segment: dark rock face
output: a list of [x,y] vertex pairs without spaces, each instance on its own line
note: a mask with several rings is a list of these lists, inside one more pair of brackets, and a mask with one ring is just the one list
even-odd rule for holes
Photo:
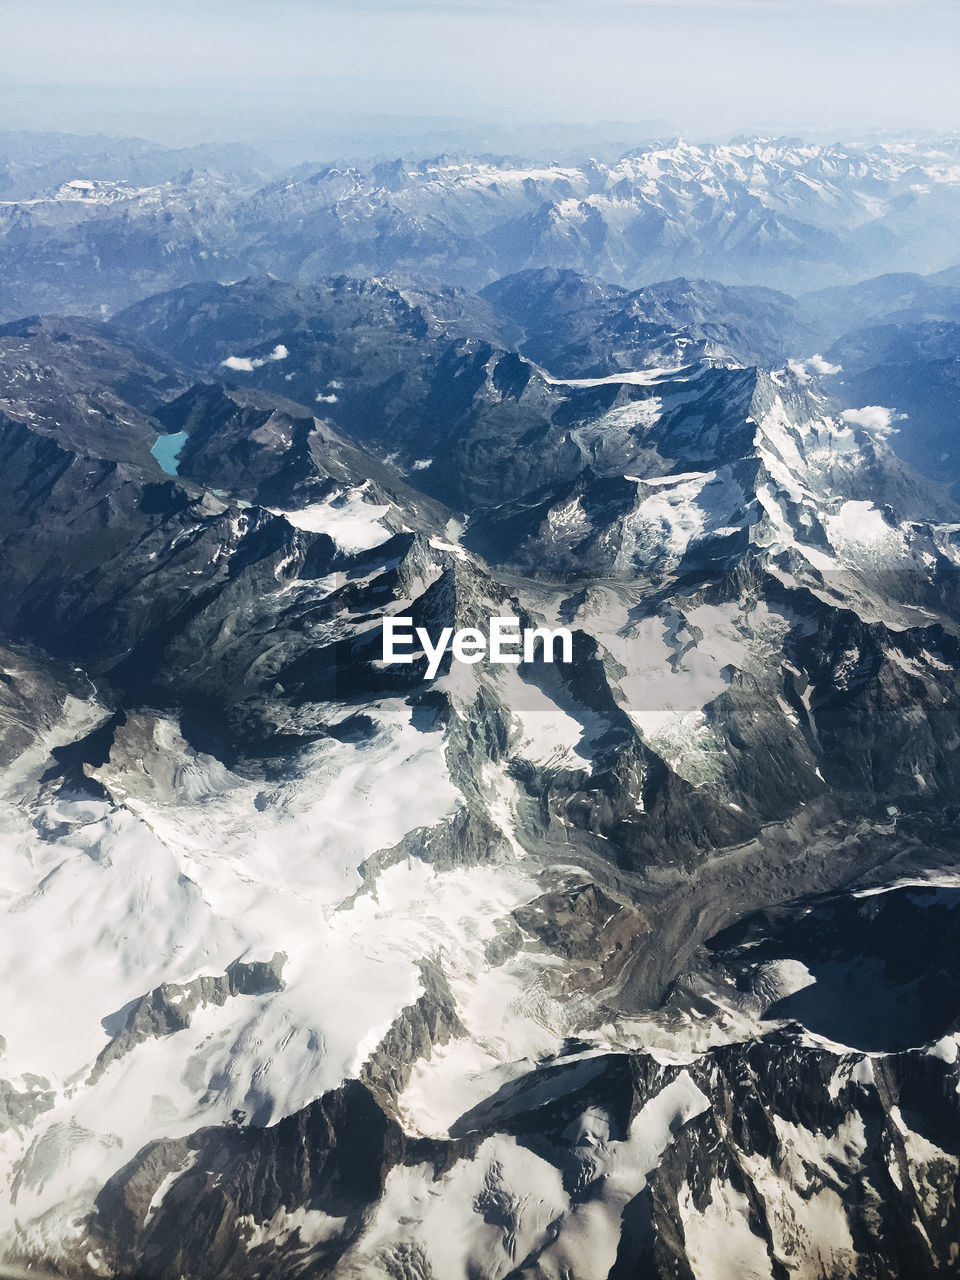
[[[324,1187],[317,1202],[321,1212],[358,1222],[362,1210],[380,1194],[387,1171],[403,1158],[405,1141],[399,1126],[380,1109],[365,1086],[354,1080],[311,1106],[307,1111],[267,1129],[236,1129],[199,1135],[200,1150],[186,1142],[145,1152],[133,1168],[127,1166],[101,1193],[99,1213],[109,1233],[111,1252],[120,1244],[118,1259],[121,1270],[151,1268],[155,1276],[184,1274],[198,1254],[202,1257],[199,1275],[257,1274],[257,1261],[247,1262],[247,1242],[237,1230],[238,1217],[271,1218],[287,1205],[315,1204],[314,1187]],[[159,1174],[192,1156],[192,1169],[178,1180],[170,1212],[189,1212],[193,1228],[172,1227],[163,1212],[151,1218],[149,1240],[142,1238],[143,1218]],[[213,1170],[200,1167],[212,1162]]]
[[678,279],[628,292],[569,270],[533,269],[500,279],[482,290],[482,296],[523,328],[522,352],[559,376],[578,378],[599,377],[648,365],[675,366],[708,356],[723,357],[744,364],[775,364],[810,348],[816,333],[793,298],[770,289],[718,285],[713,281]]
[[[804,900],[801,911],[794,905],[744,920],[709,943],[712,960],[748,1001],[754,998],[773,1016],[795,1020],[819,1034],[873,1052],[900,1050],[909,1045],[934,1041],[954,1031],[960,1013],[954,995],[958,916],[954,890],[914,887],[857,897],[846,895]],[[769,982],[778,962],[787,956],[807,968],[814,981],[786,995]]]

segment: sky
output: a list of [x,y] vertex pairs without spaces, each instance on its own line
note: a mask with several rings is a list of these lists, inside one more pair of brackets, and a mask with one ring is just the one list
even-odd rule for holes
[[441,127],[448,121],[489,121],[503,128],[547,122],[656,121],[685,136],[704,137],[759,130],[856,132],[872,128],[960,131],[960,2],[956,0],[613,0],[165,0],[32,0],[6,7],[0,58],[0,109],[5,127],[134,133],[175,145],[235,139],[263,144],[334,127],[337,119],[381,115],[394,124],[415,116]]

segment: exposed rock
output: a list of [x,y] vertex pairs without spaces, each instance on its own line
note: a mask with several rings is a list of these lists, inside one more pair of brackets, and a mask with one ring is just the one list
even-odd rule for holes
[[120,1023],[110,1041],[98,1056],[87,1083],[94,1084],[113,1063],[148,1038],[171,1035],[188,1027],[196,1010],[209,1004],[222,1006],[230,997],[263,995],[284,989],[282,970],[287,957],[278,951],[270,961],[234,961],[223,975],[199,977],[185,984],[165,983],[106,1020],[109,1024]]

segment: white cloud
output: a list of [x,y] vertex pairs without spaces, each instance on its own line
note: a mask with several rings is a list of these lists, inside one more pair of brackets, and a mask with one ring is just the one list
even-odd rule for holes
[[287,358],[289,352],[284,345],[278,344],[268,356],[261,358],[256,358],[229,356],[221,362],[222,366],[238,372],[251,372],[269,362],[280,361]]
[[842,366],[839,364],[831,364],[820,354],[816,353],[806,361],[808,367],[815,373],[822,375],[833,375],[842,372]]
[[841,416],[844,423],[853,426],[857,426],[880,435],[885,435],[897,431],[892,425],[894,420],[905,420],[906,414],[895,415],[891,409],[881,406],[866,406],[859,409],[850,409],[843,411]]
[[336,394],[325,394],[321,392],[318,392],[316,398],[317,403],[332,404],[337,403],[339,398]]
[[821,354],[817,353],[805,360],[791,360],[787,363],[791,371],[802,381],[809,381],[811,374],[821,376],[839,374],[842,370],[842,366],[838,364],[831,364]]

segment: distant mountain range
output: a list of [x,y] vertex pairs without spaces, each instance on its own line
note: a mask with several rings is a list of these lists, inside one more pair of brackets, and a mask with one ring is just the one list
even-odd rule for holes
[[8,141],[0,188],[0,276],[4,281],[3,315],[8,319],[37,309],[99,316],[150,293],[198,280],[225,281],[263,272],[306,284],[340,272],[362,277],[394,273],[477,289],[513,271],[546,267],[573,269],[631,289],[681,275],[802,292],[847,283],[890,270],[926,273],[957,265],[955,230],[960,203],[960,143],[903,141],[859,147],[811,145],[780,139],[697,146],[681,142],[646,145],[616,160],[553,164],[454,156],[302,171],[263,185],[262,159],[242,148],[197,148],[189,152],[155,151],[91,139],[66,158],[56,150],[31,167]]

